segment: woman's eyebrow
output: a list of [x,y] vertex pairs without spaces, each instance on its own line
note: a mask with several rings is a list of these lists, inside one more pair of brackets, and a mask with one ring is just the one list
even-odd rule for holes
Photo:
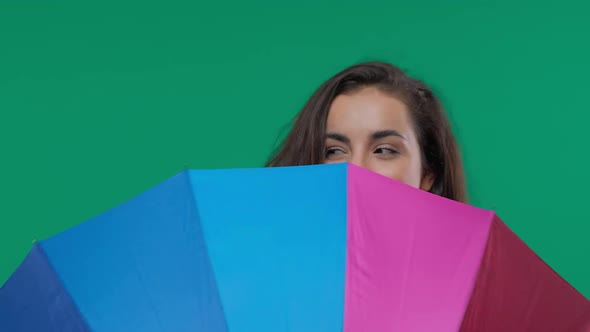
[[345,135],[340,133],[335,132],[331,132],[331,133],[326,134],[326,138],[332,139],[343,143],[348,144],[350,143],[350,139]]
[[394,136],[404,139],[402,140],[407,140],[402,134],[395,130],[392,130],[388,129],[386,130],[380,130],[375,132],[371,135],[371,139],[373,140],[377,140],[388,137]]

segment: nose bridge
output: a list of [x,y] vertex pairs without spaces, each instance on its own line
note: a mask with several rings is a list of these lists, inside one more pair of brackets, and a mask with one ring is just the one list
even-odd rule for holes
[[364,153],[361,152],[363,151],[359,151],[357,150],[356,152],[352,152],[350,157],[349,160],[350,163],[360,167],[365,167],[366,159]]

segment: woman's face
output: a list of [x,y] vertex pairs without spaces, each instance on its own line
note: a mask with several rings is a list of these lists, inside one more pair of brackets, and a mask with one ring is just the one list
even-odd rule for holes
[[325,163],[348,162],[402,182],[414,187],[429,190],[432,184],[432,177],[422,175],[421,153],[417,138],[411,123],[409,111],[404,103],[397,99],[374,88],[369,87],[353,93],[336,97],[329,110],[327,123]]

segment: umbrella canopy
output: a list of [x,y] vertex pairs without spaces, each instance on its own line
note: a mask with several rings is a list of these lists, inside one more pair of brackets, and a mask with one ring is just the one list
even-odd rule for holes
[[347,332],[416,331],[590,331],[590,302],[553,271],[493,213],[424,192],[349,164],[270,168],[185,171],[126,202],[84,223],[37,243],[0,291],[0,331],[109,331],[207,331],[214,332],[343,331]]

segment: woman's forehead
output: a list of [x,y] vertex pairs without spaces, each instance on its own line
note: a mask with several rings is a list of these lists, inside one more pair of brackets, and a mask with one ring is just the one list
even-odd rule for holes
[[410,125],[408,110],[405,104],[394,97],[378,92],[369,91],[365,92],[362,91],[355,94],[338,96],[333,102],[328,113],[327,126],[328,130],[369,132],[373,132],[379,130],[389,130],[406,131]]

